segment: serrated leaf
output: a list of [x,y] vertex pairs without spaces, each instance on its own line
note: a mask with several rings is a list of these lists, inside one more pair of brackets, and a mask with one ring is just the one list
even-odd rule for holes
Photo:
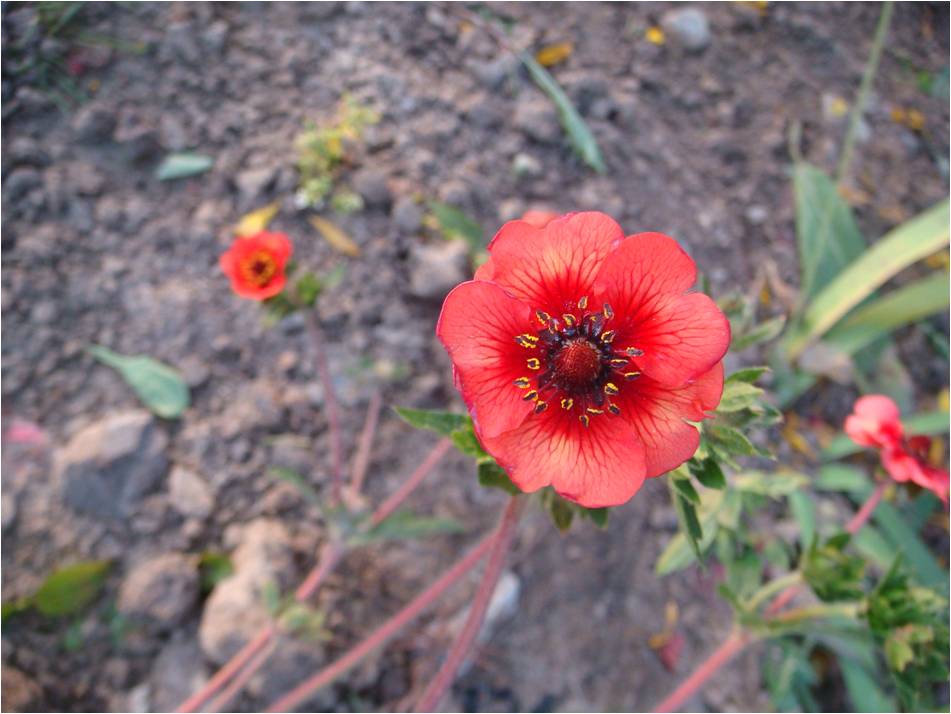
[[355,541],[362,543],[384,540],[411,539],[443,534],[452,534],[464,532],[463,525],[454,519],[420,516],[408,511],[397,511],[381,523],[364,533],[355,536]]
[[109,561],[100,560],[79,562],[56,570],[47,577],[31,599],[33,606],[43,615],[52,617],[75,614],[91,604],[99,594],[104,584],[111,565]]
[[761,388],[755,386],[741,381],[726,381],[724,385],[723,393],[719,404],[716,411],[726,413],[739,411],[750,407],[756,403],[764,392]]
[[755,366],[742,368],[734,372],[727,377],[726,383],[735,382],[741,382],[751,384],[756,382],[762,376],[771,370],[766,366]]
[[884,652],[888,663],[891,668],[899,672],[903,671],[914,659],[914,650],[905,638],[902,631],[896,631],[887,636],[884,643]]
[[547,70],[543,67],[528,53],[520,53],[520,58],[533,80],[552,101],[558,111],[561,123],[574,149],[584,162],[598,173],[605,173],[606,169],[602,155],[594,136],[583,119],[560,86]]
[[671,489],[672,500],[681,528],[680,532],[684,534],[697,562],[702,564],[702,552],[700,548],[700,542],[703,538],[703,529],[696,512],[695,503],[699,503],[699,495],[694,491],[696,502],[684,495],[677,482],[690,484],[688,479],[676,478],[672,473],[668,483]]
[[471,426],[471,421],[468,415],[436,410],[426,410],[398,407],[394,407],[395,412],[405,421],[415,428],[428,430],[444,436],[450,436],[456,431]]
[[452,432],[450,436],[453,443],[460,452],[477,460],[482,460],[491,458],[484,450],[478,440],[470,423]]
[[161,181],[180,179],[198,175],[207,171],[213,166],[214,160],[210,156],[188,152],[168,154],[163,160],[156,171],[156,178]]
[[309,222],[334,249],[343,254],[352,257],[359,257],[361,253],[360,247],[341,229],[330,221],[320,216],[314,215],[308,218]]
[[522,492],[509,478],[505,471],[497,464],[493,461],[485,461],[479,463],[477,468],[478,480],[483,487],[494,488],[500,489],[512,495],[517,495]]
[[715,489],[724,489],[727,485],[725,477],[721,468],[715,459],[709,458],[698,460],[694,458],[688,462],[688,467],[692,475],[705,487]]
[[475,254],[485,250],[486,246],[484,238],[484,232],[482,226],[456,207],[440,202],[430,201],[428,205],[430,210],[438,225],[440,231],[447,240],[462,239],[467,245],[471,254]]
[[743,433],[734,428],[722,425],[713,425],[706,430],[706,434],[715,447],[728,455],[751,456],[763,455],[761,451],[751,443]]
[[786,496],[809,484],[809,477],[801,473],[783,470],[772,472],[748,471],[735,475],[731,481],[734,488],[741,491],[767,496],[773,498]]
[[141,401],[150,411],[163,418],[178,418],[188,406],[190,400],[188,387],[177,371],[147,356],[125,356],[98,345],[92,345],[87,349],[97,360],[116,370],[133,389]]
[[786,323],[786,318],[783,314],[769,319],[756,325],[747,331],[739,332],[734,336],[731,342],[731,351],[738,352],[748,348],[776,338],[782,331]]
[[274,201],[268,205],[245,214],[240,220],[235,228],[235,235],[239,237],[248,237],[264,231],[280,209],[281,205],[281,201]]

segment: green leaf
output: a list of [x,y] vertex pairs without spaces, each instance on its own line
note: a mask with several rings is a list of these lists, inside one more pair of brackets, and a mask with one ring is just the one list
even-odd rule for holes
[[0,615],[0,622],[6,622],[8,618],[29,610],[33,604],[32,597],[27,596],[10,601],[2,603],[2,615]]
[[583,517],[591,521],[600,529],[606,529],[608,525],[610,512],[610,508],[606,507],[598,508],[589,508],[579,507],[579,511]]
[[819,473],[813,484],[815,489],[823,491],[862,493],[867,491],[870,483],[869,478],[865,471],[856,467],[840,464],[828,464],[820,469]]
[[827,601],[855,600],[863,597],[862,581],[865,570],[865,564],[861,558],[845,553],[844,550],[850,540],[848,534],[840,534],[826,540],[821,546],[814,541],[804,554],[801,568],[804,579],[820,600]]
[[373,528],[354,537],[355,542],[364,543],[385,540],[408,539],[420,538],[440,534],[452,534],[464,532],[463,526],[457,521],[453,519],[419,516],[407,511],[398,511]]
[[878,685],[875,678],[864,668],[853,660],[846,658],[839,658],[839,664],[848,693],[855,712],[897,712],[896,704]]
[[451,439],[458,450],[465,455],[472,457],[480,461],[492,458],[484,450],[478,440],[470,423],[463,427],[452,432]]
[[574,509],[562,498],[556,496],[548,500],[548,510],[553,522],[560,532],[564,532],[569,530],[574,516]]
[[[655,571],[658,576],[666,575],[689,566],[696,561],[695,552],[684,531],[680,531],[673,536],[655,564]],[[700,554],[704,553],[713,542],[718,532],[717,515],[723,500],[723,494],[718,491],[709,491],[704,494],[699,523],[703,535],[697,544]]]
[[478,479],[480,484],[484,487],[500,489],[512,495],[517,495],[522,492],[509,478],[505,471],[497,464],[493,461],[486,461],[478,463]]
[[805,162],[799,162],[794,166],[793,182],[796,218],[796,231],[801,270],[800,289],[803,301],[808,301],[829,284],[842,270],[865,250],[866,243],[857,225],[851,209],[839,194],[835,184],[823,171]]
[[786,343],[786,353],[791,360],[797,358],[809,344],[823,335],[849,312],[889,279],[908,266],[946,246],[949,240],[949,203],[947,199],[893,230],[858,257],[839,273],[812,301],[806,310],[801,321],[791,333]]
[[32,598],[32,603],[39,612],[46,616],[58,616],[74,614],[82,610],[95,600],[104,584],[111,565],[107,560],[79,562],[56,570],[48,576]]
[[435,218],[444,237],[449,240],[461,239],[465,241],[471,254],[475,254],[485,250],[486,245],[482,226],[458,209],[448,204],[432,201],[427,205]]
[[[946,410],[913,415],[902,419],[907,435],[938,435],[948,433],[949,427],[949,414]],[[861,452],[864,447],[859,446],[844,434],[835,438],[822,452],[822,458],[827,461],[843,458]]]
[[888,663],[891,668],[899,672],[904,670],[914,659],[914,652],[912,646],[903,635],[903,631],[896,631],[886,637],[884,645],[884,652]]
[[721,468],[717,461],[711,458],[707,458],[700,461],[692,458],[688,463],[688,467],[692,475],[704,486],[708,488],[719,489],[724,489],[727,485],[725,477]]
[[748,348],[771,340],[777,337],[782,331],[786,323],[786,317],[783,315],[779,315],[758,324],[752,328],[746,331],[739,331],[734,336],[731,342],[730,350],[736,352],[744,350]]
[[216,551],[206,550],[201,553],[198,560],[201,585],[201,590],[206,593],[210,592],[215,586],[234,572],[233,564],[227,555]]
[[297,296],[299,302],[303,305],[311,307],[313,306],[322,289],[322,284],[320,278],[315,274],[311,272],[307,272],[300,276],[295,284],[295,289]]
[[702,553],[700,545],[703,538],[703,530],[696,512],[694,504],[686,498],[674,486],[672,498],[681,528],[697,562],[702,564]]
[[209,156],[188,152],[170,154],[166,156],[156,171],[156,178],[161,181],[174,180],[194,176],[205,172],[211,168],[215,160]]
[[752,456],[764,455],[761,451],[755,447],[743,433],[731,427],[720,425],[714,425],[705,431],[711,442],[717,450],[729,455]]
[[801,473],[785,470],[779,470],[774,472],[748,471],[736,475],[732,480],[732,484],[737,490],[776,498],[789,495],[803,487],[809,483],[809,477]]
[[748,408],[756,403],[764,392],[760,388],[742,381],[728,381],[725,382],[721,400],[716,410],[725,413],[739,411]]
[[932,587],[947,589],[948,573],[946,569],[940,567],[931,551],[908,525],[902,515],[892,504],[883,502],[878,505],[873,513],[872,519],[889,541],[891,541],[903,556],[908,568],[922,584]]
[[800,491],[793,491],[788,497],[791,511],[799,526],[799,540],[803,548],[808,548],[814,540],[816,532],[816,508],[811,496],[808,492]]
[[533,80],[549,97],[557,108],[561,123],[575,151],[587,165],[599,173],[606,173],[606,167],[595,137],[558,83],[547,70],[543,67],[526,51],[519,55]]
[[158,416],[171,419],[179,417],[188,406],[190,400],[188,387],[177,371],[147,356],[125,356],[98,345],[88,347],[89,352],[99,361],[116,370],[133,389],[146,407]]
[[766,366],[744,367],[727,376],[726,383],[737,382],[741,382],[751,384],[759,380],[761,376],[770,371],[770,368]]
[[266,580],[261,587],[261,596],[266,610],[271,617],[276,617],[280,612],[283,604],[280,590],[276,582],[272,580]]
[[679,495],[680,495],[693,505],[700,505],[701,501],[700,497],[690,480],[689,476],[680,469],[670,473],[669,477],[672,485]]
[[395,412],[405,421],[415,428],[428,430],[444,436],[450,436],[453,432],[471,425],[471,420],[467,415],[435,410],[424,410],[399,407],[394,407]]

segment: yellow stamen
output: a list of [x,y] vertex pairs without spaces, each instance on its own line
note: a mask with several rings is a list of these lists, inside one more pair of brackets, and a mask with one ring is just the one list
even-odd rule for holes
[[529,369],[534,370],[540,370],[540,360],[537,358],[529,358],[527,361],[527,365]]
[[618,388],[614,383],[609,382],[604,385],[604,392],[609,395],[616,395],[620,392]]
[[608,330],[602,334],[601,339],[603,343],[607,344],[611,343],[614,339],[616,335],[616,330]]
[[566,410],[570,410],[573,405],[573,398],[562,398],[560,402],[561,407]]

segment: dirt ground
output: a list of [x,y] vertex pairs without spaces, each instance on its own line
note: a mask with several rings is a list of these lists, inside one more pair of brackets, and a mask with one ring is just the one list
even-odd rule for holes
[[[528,208],[603,210],[630,232],[655,229],[676,236],[708,275],[715,295],[747,289],[758,267],[771,258],[791,285],[797,282],[788,134],[799,123],[804,157],[831,171],[846,128],[840,100],[854,99],[878,16],[879,6],[863,3],[703,4],[710,32],[692,52],[669,24],[670,4],[492,3],[490,11],[511,21],[514,42],[529,49],[569,40],[575,51],[551,71],[572,97],[603,148],[609,171],[600,177],[580,164],[561,133],[554,108],[491,36],[459,20],[450,5],[389,3],[89,4],[56,37],[36,38],[37,4],[3,5],[2,416],[40,424],[45,444],[3,444],[3,602],[30,592],[59,564],[102,558],[114,561],[105,593],[83,616],[52,620],[29,613],[6,621],[1,632],[5,709],[162,711],[176,706],[222,659],[228,633],[249,627],[242,615],[209,617],[211,597],[199,589],[194,563],[203,552],[245,553],[239,573],[264,568],[289,591],[309,567],[327,534],[297,490],[267,473],[274,464],[296,468],[319,489],[328,482],[325,402],[300,316],[267,327],[256,304],[234,297],[216,264],[240,215],[277,198],[286,202],[273,227],[291,235],[299,263],[325,271],[346,262],[345,279],[319,302],[351,454],[372,392],[381,391],[387,405],[460,408],[446,356],[432,334],[444,290],[430,287],[467,277],[420,223],[415,198],[438,199],[460,207],[491,232]],[[711,576],[694,569],[658,580],[652,566],[677,524],[660,478],[614,512],[607,532],[585,524],[562,537],[535,507],[525,515],[510,564],[508,604],[444,705],[448,710],[591,711],[649,709],[719,642],[731,622]],[[941,71],[948,58],[948,4],[899,4],[857,147],[853,173],[861,225],[872,238],[948,194],[948,101],[921,92],[915,71]],[[480,490],[469,461],[452,454],[410,500],[415,510],[459,519],[466,534],[375,546],[350,556],[320,595],[331,637],[319,643],[287,643],[236,705],[258,709],[385,619],[494,524],[505,496]],[[364,196],[365,210],[333,218],[362,247],[362,257],[347,259],[323,242],[293,206],[295,138],[306,120],[329,121],[345,91],[381,112],[343,178]],[[308,703],[309,710],[391,710],[411,703],[438,664],[476,582],[473,576],[375,658]],[[147,354],[181,369],[192,387],[192,405],[179,421],[149,420],[124,382],[84,351],[93,342],[126,354]],[[374,503],[392,491],[436,442],[385,412],[373,450],[367,492]],[[692,704],[700,710],[762,710],[766,706],[754,651],[727,667]],[[105,458],[125,438],[135,443],[119,456],[131,479],[101,494],[69,484],[70,466]],[[210,172],[182,181],[158,182],[153,170],[165,154],[189,148],[215,157]],[[647,643],[676,602],[686,646],[672,673]],[[42,62],[60,57],[86,96],[78,103],[53,90],[66,75]],[[894,108],[919,110],[925,121],[917,132],[893,120]],[[915,379],[947,382],[947,365],[923,365]],[[662,22],[669,32],[661,46],[645,40],[645,30]],[[77,50],[76,30],[99,36],[96,48]],[[841,420],[849,406],[823,403],[824,413]],[[85,451],[100,436],[102,453]]]

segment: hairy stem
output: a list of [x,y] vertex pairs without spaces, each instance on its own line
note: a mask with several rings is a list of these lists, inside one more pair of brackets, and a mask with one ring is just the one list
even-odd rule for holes
[[440,440],[423,461],[404,483],[371,514],[370,521],[371,527],[378,525],[391,515],[426,477],[453,445],[449,439],[445,438]]
[[513,496],[503,514],[484,574],[473,600],[466,622],[450,649],[440,669],[424,691],[414,708],[415,712],[430,712],[435,711],[445,693],[451,685],[460,667],[465,660],[480,630],[504,565],[507,554],[515,534],[517,522],[521,511],[521,501],[517,496]]
[[284,712],[292,710],[322,688],[328,685],[357,665],[362,659],[381,646],[417,617],[452,585],[474,568],[486,554],[496,540],[497,534],[491,533],[466,555],[447,570],[423,592],[366,638],[337,660],[307,679],[268,707],[267,712]]
[[350,489],[356,495],[361,492],[369,463],[371,449],[379,418],[382,402],[379,392],[375,392],[371,397],[364,426],[358,445],[358,449],[354,458],[351,476]]

